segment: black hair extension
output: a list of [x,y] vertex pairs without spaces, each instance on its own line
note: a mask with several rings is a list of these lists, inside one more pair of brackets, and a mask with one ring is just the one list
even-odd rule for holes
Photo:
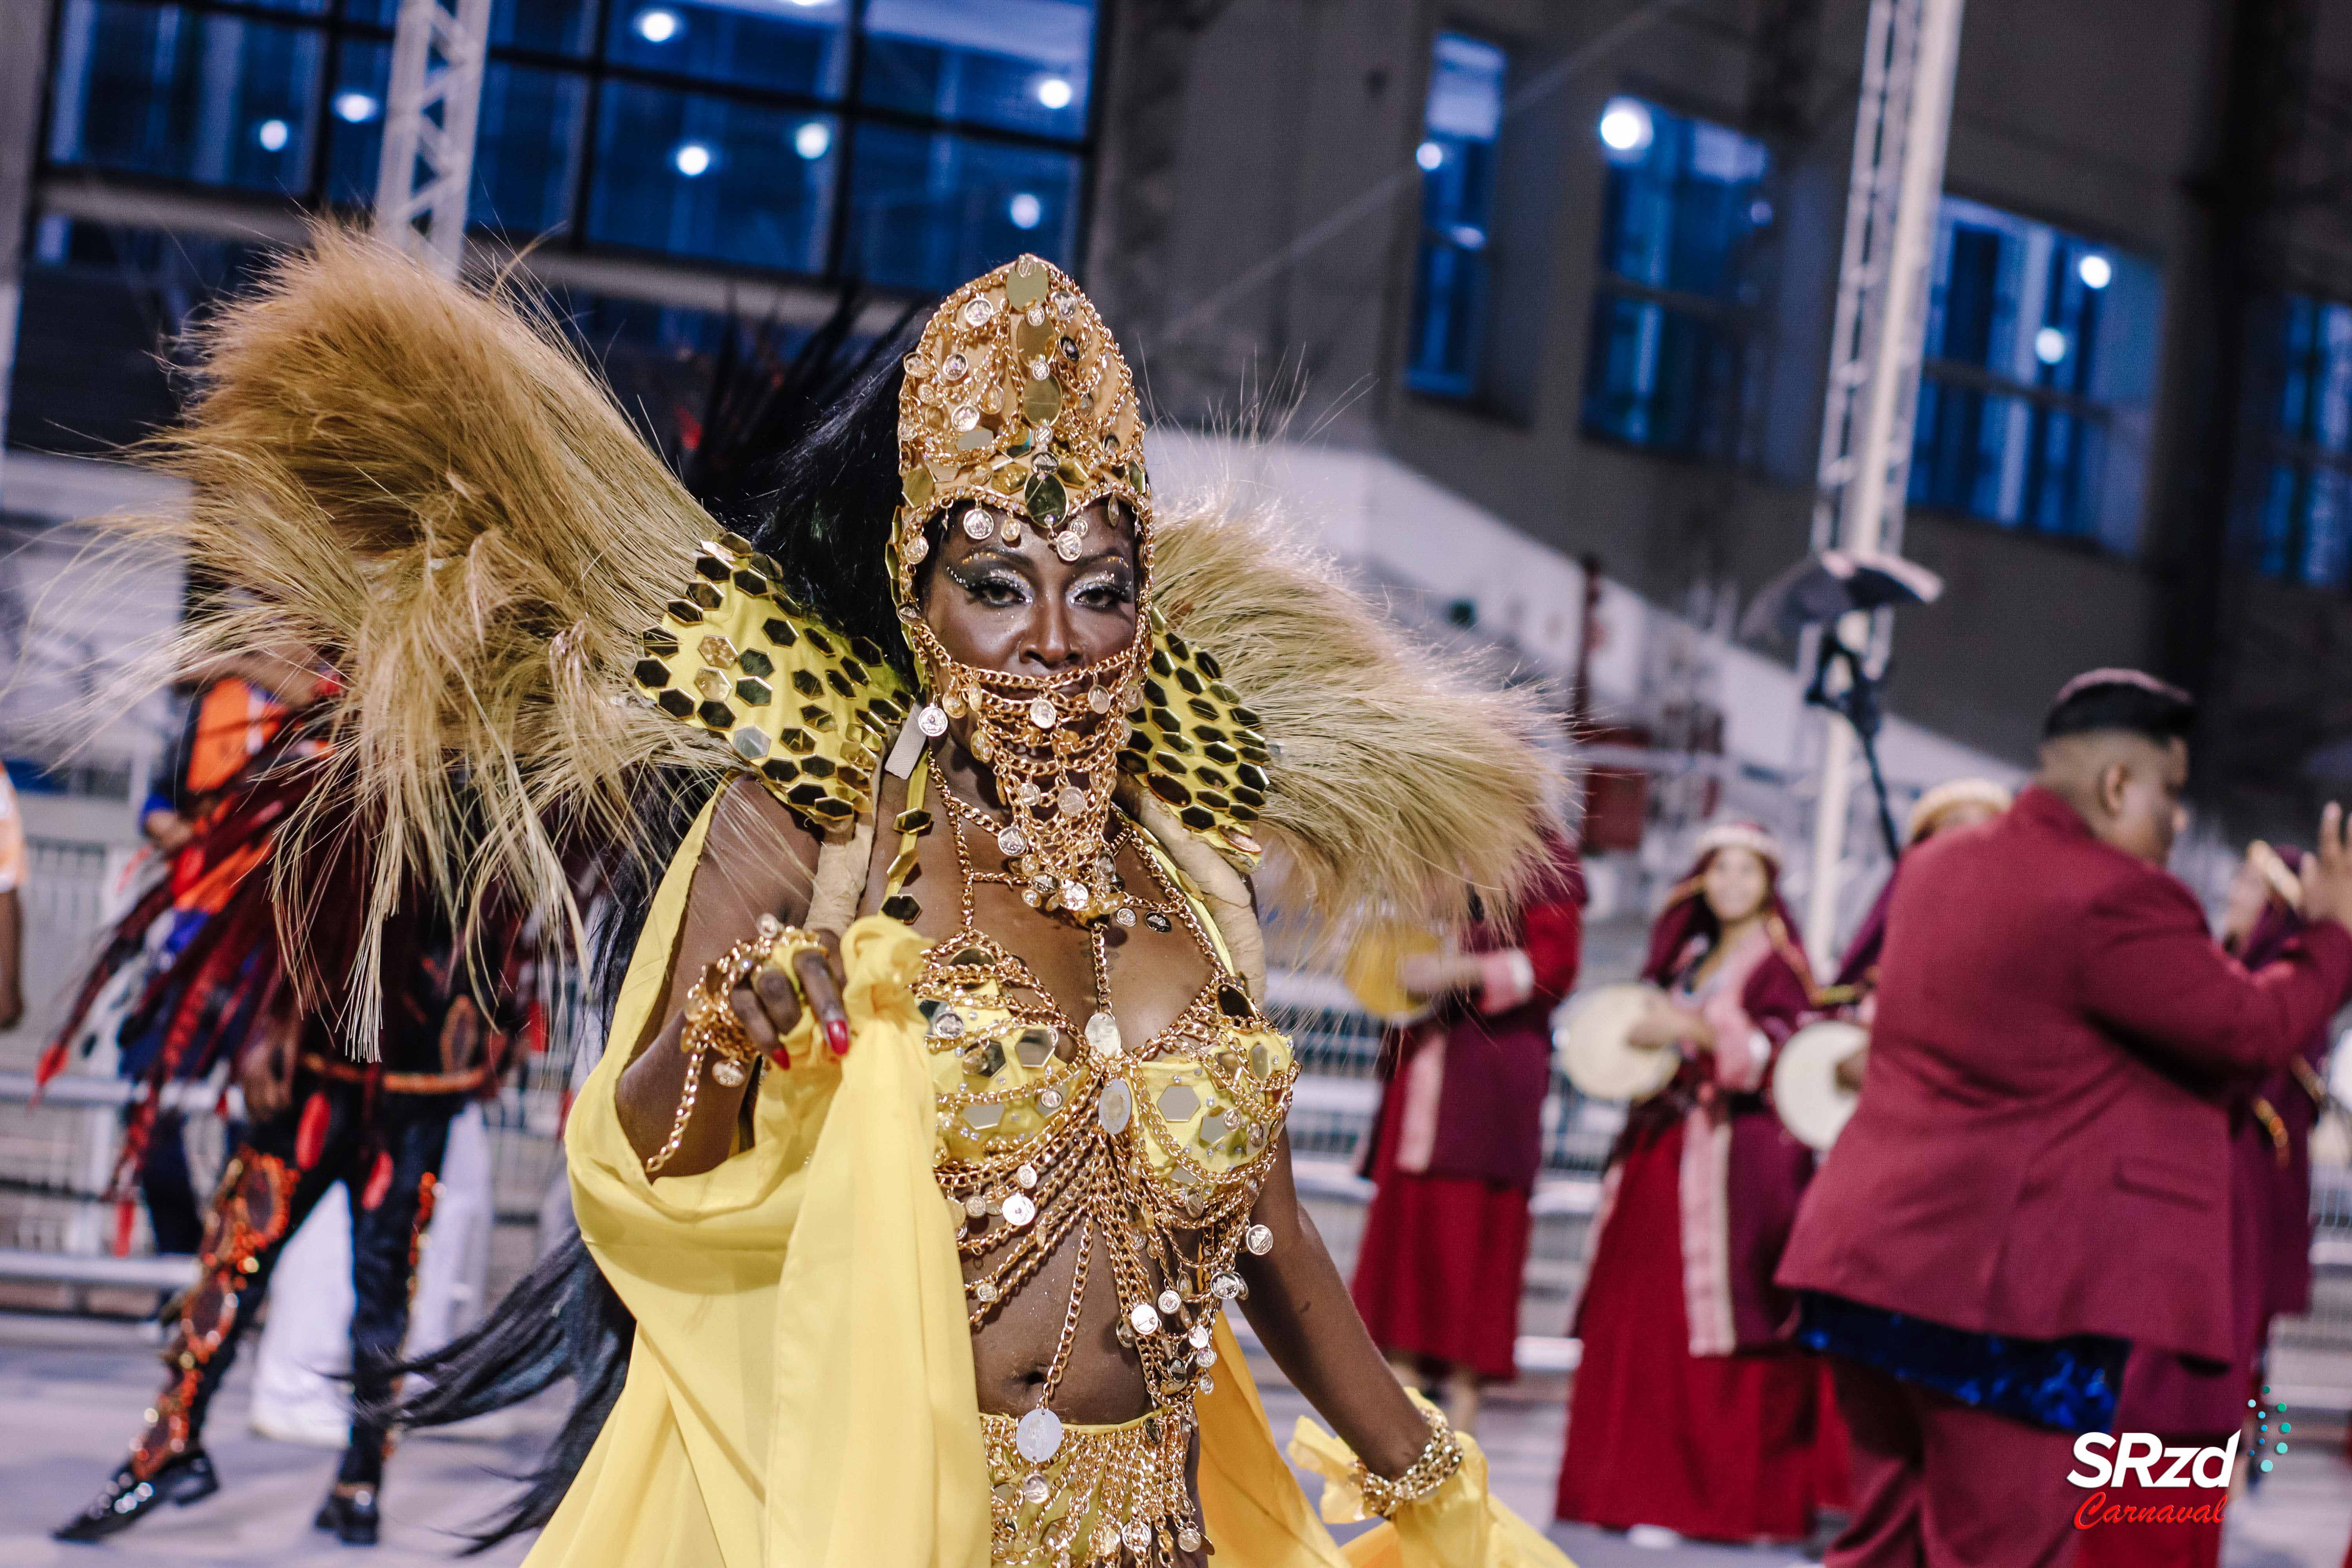
[[913,677],[911,656],[898,623],[893,588],[883,548],[900,495],[898,458],[898,397],[904,375],[901,353],[877,356],[846,389],[830,412],[775,466],[771,511],[748,532],[753,542],[782,566],[784,593],[813,615],[849,635],[866,637],[882,648],[902,674]]
[[481,1323],[442,1347],[393,1367],[393,1376],[420,1379],[423,1385],[383,1413],[388,1425],[407,1427],[441,1426],[518,1405],[568,1377],[577,1384],[572,1405],[536,1468],[519,1478],[524,1489],[468,1537],[466,1556],[485,1551],[515,1534],[541,1527],[551,1518],[604,1425],[625,1381],[636,1324],[574,1230],[542,1258]]

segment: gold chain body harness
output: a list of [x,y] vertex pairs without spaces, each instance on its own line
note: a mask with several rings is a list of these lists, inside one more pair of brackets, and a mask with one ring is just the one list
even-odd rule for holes
[[[935,1174],[953,1207],[971,1323],[976,1331],[1076,1236],[1069,1304],[1036,1405],[1020,1417],[983,1415],[993,1519],[992,1562],[1063,1568],[1097,1561],[1169,1565],[1203,1542],[1186,1469],[1198,1423],[1192,1401],[1214,1387],[1213,1333],[1218,1314],[1246,1292],[1234,1263],[1242,1250],[1268,1251],[1273,1234],[1250,1217],[1274,1157],[1297,1071],[1288,1042],[1267,1026],[1173,875],[1142,834],[1118,815],[1106,824],[1102,873],[1153,931],[1186,930],[1213,972],[1186,1008],[1140,1050],[1127,1047],[1110,1006],[1108,921],[1088,926],[1096,1011],[1075,1026],[1023,962],[977,926],[973,884],[1030,885],[1017,855],[1001,870],[975,870],[966,829],[992,845],[1000,826],[941,787],[961,881],[959,928],[927,949],[915,993],[926,1016],[938,1115]],[[1115,1427],[1066,1426],[1051,1407],[1073,1348],[1098,1237],[1118,1307],[1116,1333],[1140,1361],[1152,1410]],[[889,892],[895,895],[930,818],[921,808],[929,759],[913,776]],[[1133,834],[1153,892],[1129,895],[1111,866],[1127,835]]]

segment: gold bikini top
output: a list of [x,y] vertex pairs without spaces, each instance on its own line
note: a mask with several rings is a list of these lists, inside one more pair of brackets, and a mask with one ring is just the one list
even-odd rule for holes
[[[1022,961],[974,923],[971,887],[982,880],[1027,887],[1017,855],[1001,871],[974,869],[966,828],[987,843],[993,824],[941,788],[940,797],[961,876],[961,920],[955,932],[928,947],[914,991],[926,1017],[937,1113],[934,1173],[956,1210],[970,1319],[976,1331],[1076,1232],[1082,1240],[1063,1339],[1024,1435],[1042,1426],[1075,1333],[1095,1234],[1105,1236],[1120,1310],[1119,1338],[1138,1350],[1155,1406],[1187,1405],[1215,1359],[1208,1345],[1216,1313],[1246,1291],[1234,1264],[1243,1247],[1264,1254],[1273,1236],[1251,1215],[1276,1151],[1297,1070],[1289,1041],[1269,1026],[1244,987],[1181,879],[1140,830],[1116,816],[1106,854],[1115,860],[1118,837],[1132,833],[1158,896],[1130,896],[1123,915],[1164,931],[1181,924],[1211,963],[1212,975],[1181,1013],[1139,1049],[1126,1045],[1108,1004],[1108,921],[1090,931],[1097,1010],[1075,1025]],[[901,891],[917,840],[934,822],[924,806],[928,758],[914,773],[884,907],[903,918],[911,912]]]

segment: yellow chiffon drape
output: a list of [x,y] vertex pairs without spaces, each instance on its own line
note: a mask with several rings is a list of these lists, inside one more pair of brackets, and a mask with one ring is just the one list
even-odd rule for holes
[[[575,1209],[590,1250],[638,1322],[632,1360],[620,1398],[569,1492],[527,1561],[530,1568],[984,1568],[990,1562],[989,1497],[961,1280],[947,1204],[932,1175],[934,1115],[921,1020],[909,992],[922,941],[901,923],[871,916],[845,932],[843,952],[854,1046],[840,1064],[822,1059],[804,1028],[790,1070],[761,1075],[748,1146],[709,1173],[651,1182],[618,1125],[617,1077],[661,998],[709,811],[688,835],[656,894],[611,1024],[613,1047],[584,1086],[565,1134]],[[1229,1327],[1220,1321],[1218,1390],[1201,1400],[1202,1513],[1222,1568],[1568,1568],[1567,1559],[1487,1495],[1484,1458],[1475,1451],[1454,1481],[1397,1520],[1339,1548],[1284,1462]],[[1351,1460],[1339,1442],[1302,1419],[1294,1450],[1307,1467],[1343,1478]],[[1339,1482],[1325,1501],[1343,1507],[1352,1489]]]

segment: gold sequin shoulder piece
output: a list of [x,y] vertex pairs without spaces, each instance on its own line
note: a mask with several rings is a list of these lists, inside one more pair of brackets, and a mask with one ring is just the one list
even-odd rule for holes
[[1221,665],[1208,650],[1193,647],[1153,611],[1152,636],[1139,705],[1128,714],[1130,732],[1118,759],[1120,767],[1167,805],[1183,827],[1249,870],[1256,868],[1263,848],[1252,830],[1266,801],[1270,752],[1257,716],[1224,679]]
[[908,685],[868,638],[847,637],[787,602],[777,589],[777,564],[737,535],[703,542],[695,563],[696,576],[666,607],[659,626],[646,630],[632,678],[649,701],[670,717],[723,738],[742,764],[804,822],[819,832],[845,824],[870,807],[875,769],[909,711]]

